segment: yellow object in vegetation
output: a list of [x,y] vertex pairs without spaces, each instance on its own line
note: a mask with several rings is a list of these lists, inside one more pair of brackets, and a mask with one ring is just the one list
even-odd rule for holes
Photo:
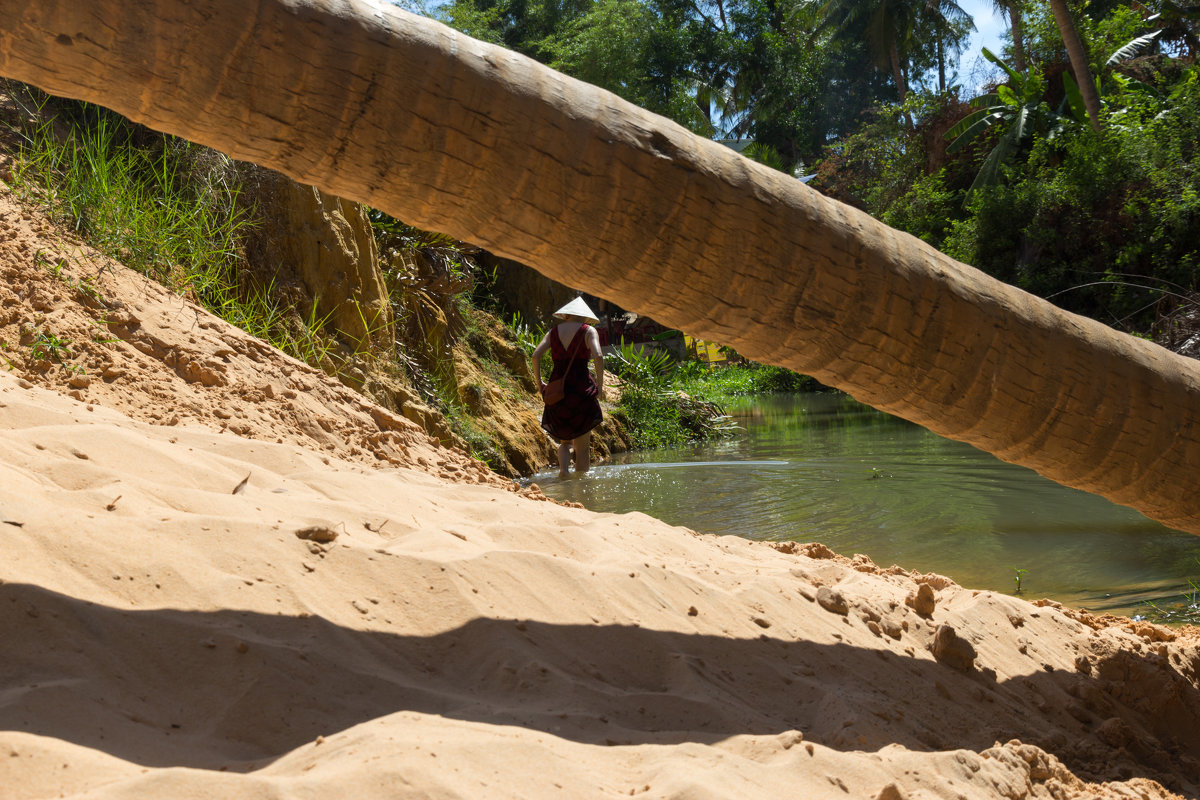
[[714,343],[695,339],[685,334],[684,339],[688,352],[694,357],[706,363],[723,363],[727,361],[725,353],[721,351],[721,346]]

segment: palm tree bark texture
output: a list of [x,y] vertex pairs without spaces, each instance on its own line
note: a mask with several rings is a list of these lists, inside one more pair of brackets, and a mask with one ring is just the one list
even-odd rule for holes
[[1012,49],[1013,65],[1017,72],[1024,73],[1026,69],[1023,38],[1023,26],[1021,6],[1021,0],[992,0],[991,4],[994,9],[1008,14],[1010,23],[1010,33],[1013,45]]
[[1100,102],[1098,92],[1092,77],[1086,51],[1077,31],[1066,0],[1050,0],[1051,9],[1064,44],[1076,83],[1079,89],[1092,127],[1099,132],[1101,128],[1099,116],[1100,112]]
[[99,103],[149,126],[272,168],[331,193],[370,204],[409,223],[467,240],[533,267],[546,275],[767,363],[784,365],[844,390],[859,400],[1033,469],[1060,483],[1101,494],[1179,529],[1200,533],[1200,365],[1003,284],[799,183],[600,90],[386,4],[346,0],[0,0],[0,73],[58,94]]

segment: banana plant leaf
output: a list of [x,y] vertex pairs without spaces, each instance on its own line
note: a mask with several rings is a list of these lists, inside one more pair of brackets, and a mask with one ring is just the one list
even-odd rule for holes
[[952,140],[946,149],[947,155],[958,151],[977,136],[1002,120],[1005,115],[995,107],[974,112],[959,122],[946,133],[945,137]]
[[1080,91],[1076,82],[1068,72],[1063,72],[1062,76],[1065,92],[1065,99],[1073,117],[1076,121],[1085,122],[1088,120],[1086,108]]
[[1105,66],[1110,67],[1115,65],[1123,61],[1134,57],[1144,50],[1148,48],[1163,31],[1160,29],[1148,34],[1135,38],[1114,52],[1107,60]]

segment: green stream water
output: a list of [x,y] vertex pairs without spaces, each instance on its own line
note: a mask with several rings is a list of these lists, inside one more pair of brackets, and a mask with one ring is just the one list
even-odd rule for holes
[[1135,512],[1098,497],[1061,486],[962,443],[954,442],[833,393],[760,397],[744,407],[729,409],[746,431],[736,439],[621,455],[584,476],[560,480],[555,473],[533,476],[547,495],[606,512],[638,511],[702,532],[768,540],[820,541],[843,555],[864,553],[879,565],[945,574],[967,587],[1013,592],[1016,569],[1023,569],[1023,596],[1032,599],[1045,597],[1078,607],[1136,615],[1147,602],[1170,605],[1179,601],[1189,578],[1200,577],[1200,537],[1173,531]]

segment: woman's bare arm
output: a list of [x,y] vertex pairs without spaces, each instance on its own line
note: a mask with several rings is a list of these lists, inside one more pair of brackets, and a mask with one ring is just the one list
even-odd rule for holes
[[531,368],[535,384],[538,388],[539,392],[545,388],[541,378],[541,368],[543,356],[550,348],[550,331],[548,331],[531,355]]
[[604,379],[604,359],[597,330],[593,327],[588,326],[587,335],[587,344],[592,356],[592,361],[595,383],[598,390],[598,398],[602,400],[605,398]]

